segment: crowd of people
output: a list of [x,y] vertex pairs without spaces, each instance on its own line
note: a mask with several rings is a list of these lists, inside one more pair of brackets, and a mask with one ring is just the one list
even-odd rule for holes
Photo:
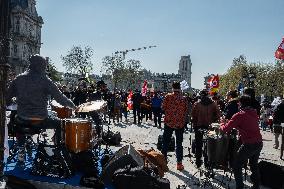
[[[197,95],[190,95],[182,92],[179,81],[172,84],[172,93],[167,93],[163,91],[151,92],[142,95],[139,90],[134,90],[131,100],[132,110],[129,110],[129,94],[133,92],[116,89],[112,91],[108,90],[106,84],[102,81],[97,82],[96,85],[87,83],[86,81],[80,81],[77,87],[73,89],[63,85],[56,85],[46,76],[45,72],[47,64],[44,58],[36,54],[30,58],[30,63],[29,70],[14,79],[9,85],[7,93],[7,104],[9,105],[13,97],[16,97],[18,106],[17,115],[17,119],[32,124],[32,122],[37,121],[37,126],[45,128],[52,128],[56,129],[57,142],[61,141],[60,125],[60,121],[56,119],[48,117],[47,106],[50,97],[64,106],[70,107],[76,111],[79,106],[89,101],[104,100],[107,102],[108,116],[115,124],[121,122],[130,122],[129,113],[133,112],[133,124],[139,124],[153,119],[155,127],[163,128],[163,141],[162,152],[166,158],[171,137],[174,131],[176,136],[176,147],[177,169],[183,171],[183,135],[185,131],[193,131],[195,136],[195,149],[196,167],[199,168],[206,163],[206,157],[202,159],[203,143],[204,133],[209,130],[212,123],[221,123],[220,132],[232,134],[237,131],[240,137],[241,144],[238,148],[235,160],[232,166],[235,177],[237,188],[243,188],[242,173],[242,169],[248,159],[252,173],[252,181],[255,188],[259,188],[259,173],[257,165],[258,160],[262,147],[262,138],[260,129],[265,130],[270,127],[275,133],[275,148],[279,148],[279,142],[280,124],[284,122],[284,100],[277,106],[271,107],[268,102],[259,103],[256,99],[254,89],[250,88],[245,88],[241,96],[237,90],[228,91],[226,97],[224,98],[217,94],[210,96],[207,90],[203,90]],[[96,113],[91,116],[96,121]],[[271,116],[273,116],[273,120],[271,123]]]

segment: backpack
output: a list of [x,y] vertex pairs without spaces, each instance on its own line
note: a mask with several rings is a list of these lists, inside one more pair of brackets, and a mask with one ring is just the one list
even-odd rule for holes
[[153,169],[142,166],[131,168],[131,166],[126,166],[125,168],[117,170],[114,174],[113,177],[113,183],[116,189],[166,189],[170,189],[170,183],[168,179],[158,177],[154,171]]
[[36,187],[32,184],[28,182],[28,181],[12,175],[7,175],[7,185],[8,187],[6,188],[13,189],[36,189]]
[[151,149],[146,151],[142,150],[138,150],[138,151],[144,159],[145,165],[151,164],[149,165],[156,168],[157,168],[159,176],[162,177],[165,175],[163,174],[169,170],[169,169],[167,165],[167,162],[164,156],[164,155],[159,152],[158,152],[153,149]]
[[84,151],[77,153],[73,153],[71,154],[72,160],[72,164],[75,170],[80,172],[84,174],[98,174],[98,164],[97,160],[98,160],[95,156],[92,151],[88,150],[89,151]]
[[120,144],[121,140],[122,140],[120,132],[115,132],[109,131],[105,133],[104,133],[102,137],[102,138],[104,142],[104,144],[113,145],[115,146]]
[[[172,136],[168,147],[168,151],[173,152],[175,151],[175,138],[176,137]],[[162,149],[163,139],[163,135],[160,135],[158,136],[157,149],[161,151]]]
[[105,189],[105,186],[103,182],[98,177],[96,174],[87,174],[83,176],[82,176],[80,180],[80,185],[85,187],[99,189]]

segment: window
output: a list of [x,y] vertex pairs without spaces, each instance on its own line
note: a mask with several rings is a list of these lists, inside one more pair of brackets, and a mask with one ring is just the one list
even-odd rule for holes
[[16,26],[15,29],[16,27],[16,32],[19,33],[20,33],[20,22],[18,18],[16,22]]
[[29,29],[30,36],[34,36],[32,34],[32,26],[33,28],[32,23],[29,28]]
[[16,55],[18,51],[18,46],[16,45],[14,45],[14,54]]

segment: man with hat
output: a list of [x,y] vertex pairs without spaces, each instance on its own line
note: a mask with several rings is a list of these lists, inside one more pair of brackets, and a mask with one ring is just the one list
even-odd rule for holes
[[[203,138],[204,130],[208,130],[210,124],[219,119],[221,114],[218,106],[214,101],[210,99],[208,95],[208,91],[205,89],[200,92],[200,100],[195,103],[193,107],[191,117],[192,115],[192,121],[195,134],[196,152],[195,156],[196,158],[196,164],[197,168],[201,167],[202,163],[202,159],[201,161],[202,156]],[[204,157],[206,161],[206,159],[208,157]]]

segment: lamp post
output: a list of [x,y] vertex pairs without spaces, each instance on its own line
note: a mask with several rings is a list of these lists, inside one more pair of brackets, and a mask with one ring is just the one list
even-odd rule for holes
[[6,95],[5,94],[7,82],[8,71],[9,67],[7,63],[8,63],[9,47],[9,23],[10,15],[9,0],[0,0],[0,178],[1,188],[2,188],[5,182],[1,182],[3,181],[4,171],[4,148],[5,132],[6,110],[6,103],[5,99]]
[[273,100],[273,92],[276,86],[273,80],[272,82],[267,84],[267,86],[269,90],[270,94],[270,99],[272,103]]
[[254,72],[249,69],[250,70],[245,69],[245,70],[242,77],[243,83],[245,87],[247,83],[248,88],[249,87],[250,89],[250,87],[254,88],[254,82],[256,78],[256,76]]

